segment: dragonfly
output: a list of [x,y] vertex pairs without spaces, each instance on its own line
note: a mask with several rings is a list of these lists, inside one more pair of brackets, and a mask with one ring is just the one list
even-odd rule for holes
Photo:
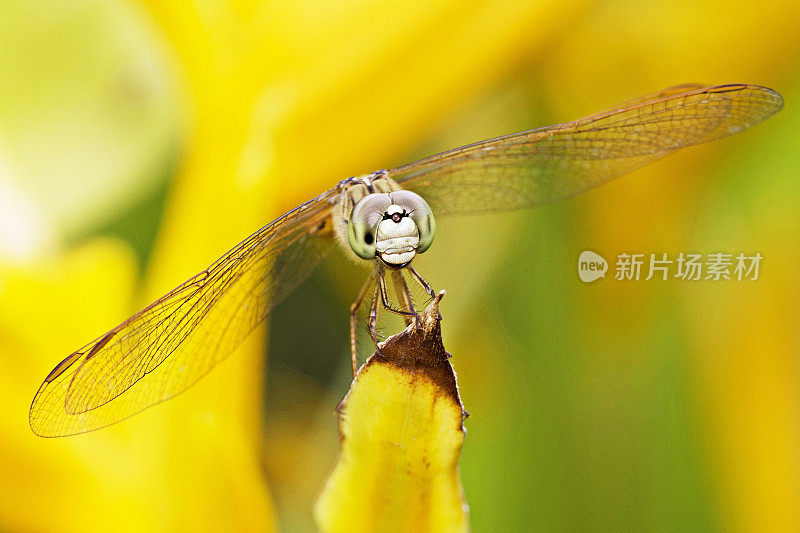
[[[375,325],[380,308],[391,311],[411,322],[418,318],[405,279],[405,272],[432,297],[435,292],[410,263],[433,244],[437,215],[509,211],[545,205],[573,197],[661,158],[678,149],[723,138],[761,122],[781,110],[783,97],[769,88],[745,84],[707,86],[690,83],[650,94],[576,121],[502,136],[446,151],[396,168],[345,179],[329,190],[291,210],[259,229],[210,265],[128,319],[69,355],[48,374],[36,393],[29,411],[29,425],[39,436],[52,437],[82,433],[108,426],[185,391],[236,349],[266,316],[337,246],[357,261],[373,263],[372,270],[350,310],[350,343],[353,374],[357,371],[356,332],[359,310],[366,298],[372,298],[367,329],[378,347]],[[395,307],[387,297],[387,276],[402,295]]]

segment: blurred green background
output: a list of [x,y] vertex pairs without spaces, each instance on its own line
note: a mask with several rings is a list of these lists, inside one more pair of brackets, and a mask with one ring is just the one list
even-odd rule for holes
[[[349,386],[348,308],[366,273],[336,254],[271,315],[270,321],[218,369],[184,395],[106,430],[64,439],[39,439],[27,427],[28,404],[40,382],[60,359],[193,274],[263,224],[346,177],[394,166],[455,146],[510,132],[576,119],[636,96],[681,83],[754,83],[777,89],[786,99],[784,111],[760,126],[723,141],[691,148],[571,201],[529,212],[440,219],[435,246],[414,263],[435,288],[449,291],[442,307],[445,344],[452,355],[468,417],[461,473],[474,531],[575,530],[800,531],[800,307],[798,303],[800,127],[800,5],[795,2],[382,2],[32,0],[0,5],[0,430],[0,529],[7,531],[311,530],[311,506],[336,458],[338,438],[334,408]],[[577,256],[588,248],[612,260],[620,253],[760,253],[764,257],[758,281],[602,280],[586,285],[576,277]]]

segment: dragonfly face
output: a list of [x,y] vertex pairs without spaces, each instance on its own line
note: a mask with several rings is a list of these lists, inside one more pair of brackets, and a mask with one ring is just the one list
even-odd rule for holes
[[[368,295],[372,297],[369,322],[372,338],[379,305],[412,321],[417,317],[402,273],[407,271],[432,297],[434,292],[410,264],[416,254],[426,251],[433,241],[436,215],[514,210],[544,205],[573,197],[656,160],[680,148],[717,140],[755,125],[779,111],[783,102],[778,93],[760,86],[737,84],[715,86],[685,85],[650,94],[580,120],[491,139],[444,152],[400,167],[346,180],[269,223],[201,271],[135,315],[69,355],[49,373],[35,395],[28,419],[34,432],[43,436],[61,436],[89,431],[110,425],[186,390],[235,349],[278,303],[306,278],[338,240],[352,257],[373,261],[375,267],[351,308],[351,351],[356,372],[355,335],[358,308]],[[402,310],[393,308],[388,301],[385,278],[389,274],[400,289]]]
[[[390,192],[372,192],[363,196],[354,204],[349,216],[335,219],[333,224],[338,224],[337,234],[342,235],[346,233],[350,249],[359,257],[366,260],[378,259],[386,266],[392,268],[403,268],[411,262],[417,253],[424,253],[432,244],[435,232],[435,220],[430,207],[422,197],[410,191],[401,190],[395,182],[379,172],[360,178],[354,178],[355,183],[364,184],[369,190],[374,191],[377,185]],[[350,186],[343,194],[347,197],[355,187]],[[344,200],[343,206],[351,205],[352,201]]]

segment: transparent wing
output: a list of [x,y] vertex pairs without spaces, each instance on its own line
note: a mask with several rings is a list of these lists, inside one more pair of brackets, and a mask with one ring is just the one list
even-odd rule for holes
[[28,420],[34,432],[42,436],[61,436],[94,430],[114,423],[186,390],[235,349],[256,326],[289,292],[306,278],[333,244],[329,220],[332,203],[339,191],[335,188],[285,214],[249,237],[202,272],[192,277],[146,308],[99,338],[76,351],[56,366],[41,385],[32,403]]
[[783,105],[780,94],[763,87],[739,84],[717,86],[683,85],[630,101],[611,109],[574,122],[502,136],[445,152],[390,170],[387,174],[403,187],[416,192],[426,199],[436,214],[502,211],[553,203],[582,193],[662,157],[676,149],[707,142],[737,133],[775,114]]

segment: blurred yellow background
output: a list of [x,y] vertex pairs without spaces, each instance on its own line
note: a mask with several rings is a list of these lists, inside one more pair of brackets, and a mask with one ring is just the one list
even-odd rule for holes
[[[685,82],[761,84],[780,91],[788,104],[778,116],[738,136],[682,152],[571,201],[529,212],[439,220],[437,243],[415,265],[435,288],[449,291],[442,307],[444,336],[470,418],[460,467],[474,531],[571,530],[800,530],[800,311],[797,269],[800,264],[800,111],[800,5],[795,2],[528,2],[322,2],[35,0],[0,5],[0,400],[0,531],[312,530],[311,505],[336,457],[338,441],[334,408],[349,385],[348,308],[365,274],[335,255],[231,357],[186,394],[108,429],[76,437],[41,440],[27,428],[27,408],[41,380],[63,357],[198,271],[264,223],[349,176],[394,166],[452,147],[497,135],[572,120],[648,92]],[[576,259],[587,248],[611,259],[620,253],[761,253],[764,259],[756,282],[618,281],[579,282]]]

